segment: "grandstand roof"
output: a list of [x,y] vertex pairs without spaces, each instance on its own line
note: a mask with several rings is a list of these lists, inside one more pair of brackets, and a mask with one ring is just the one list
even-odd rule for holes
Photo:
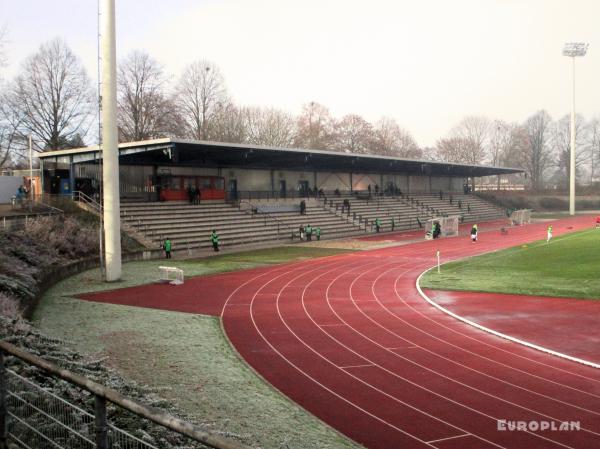
[[[305,149],[283,148],[255,145],[165,138],[119,144],[120,163],[125,164],[231,167],[273,169],[310,170],[321,170],[347,172],[386,173],[392,172],[444,176],[480,176],[521,173],[523,169],[475,165],[427,160],[406,159],[396,157]],[[98,145],[82,148],[44,152],[38,156],[43,159],[59,156],[74,156],[74,163],[98,160]]]

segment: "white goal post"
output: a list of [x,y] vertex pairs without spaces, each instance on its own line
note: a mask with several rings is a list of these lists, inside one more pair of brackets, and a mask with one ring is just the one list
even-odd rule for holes
[[520,210],[513,211],[509,217],[512,225],[520,225],[529,224],[531,221],[531,210],[527,209],[522,209]]
[[427,221],[425,228],[426,233],[425,236],[426,239],[434,239],[435,229],[434,225],[438,224],[440,232],[438,237],[451,237],[458,236],[459,229],[460,216],[449,216],[447,217],[435,217],[428,220]]
[[183,270],[178,268],[174,267],[159,266],[159,282],[167,282],[173,285],[180,285],[184,283],[184,275]]

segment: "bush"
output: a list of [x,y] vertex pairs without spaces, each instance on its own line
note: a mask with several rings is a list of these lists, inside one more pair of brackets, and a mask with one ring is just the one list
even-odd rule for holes
[[576,209],[589,210],[600,210],[600,201],[590,200],[576,200]]
[[544,197],[539,200],[539,204],[541,208],[548,210],[565,210],[569,207],[568,202],[563,199],[554,197]]

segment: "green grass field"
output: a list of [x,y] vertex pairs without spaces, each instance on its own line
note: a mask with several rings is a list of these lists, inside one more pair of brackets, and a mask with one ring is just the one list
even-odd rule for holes
[[445,290],[462,290],[501,293],[580,298],[600,300],[600,230],[592,229],[583,232],[565,235],[554,239],[548,245],[545,240],[442,265],[440,275],[434,269],[421,278],[421,287]]

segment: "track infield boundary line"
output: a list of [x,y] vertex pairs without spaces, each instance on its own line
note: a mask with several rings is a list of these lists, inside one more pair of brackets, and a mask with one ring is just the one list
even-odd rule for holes
[[561,358],[565,359],[594,368],[600,369],[600,364],[572,356],[511,336],[497,331],[482,325],[459,315],[438,304],[430,298],[420,287],[420,279],[429,271],[437,267],[437,265],[435,265],[422,272],[418,277],[416,281],[416,287],[421,297],[430,304],[446,314],[469,325],[491,334],[518,344]]

